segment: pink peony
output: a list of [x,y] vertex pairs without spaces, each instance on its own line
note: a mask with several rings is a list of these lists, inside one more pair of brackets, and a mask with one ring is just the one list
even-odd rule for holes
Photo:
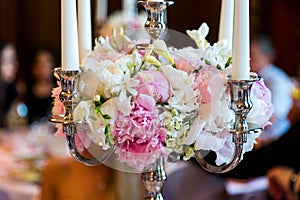
[[255,82],[252,87],[251,92],[252,92],[254,97],[258,99],[263,100],[267,105],[267,110],[266,115],[270,115],[271,116],[273,112],[273,106],[271,100],[271,91],[267,88],[262,80]]
[[154,162],[159,156],[164,155],[164,143],[166,136],[166,130],[162,128],[161,123],[159,119],[159,112],[156,108],[150,111],[142,107],[136,102],[134,108],[129,116],[124,116],[121,112],[119,115],[112,130],[112,134],[116,139],[116,143],[117,147],[116,153],[119,154],[119,158],[122,162],[126,162],[128,165],[133,166],[139,169],[142,169],[146,166]]
[[153,110],[155,106],[155,99],[152,97],[148,95],[143,94],[139,94],[137,98],[137,103],[141,106],[149,111]]
[[170,86],[168,81],[164,75],[161,72],[157,71],[142,71],[140,75],[138,75],[137,79],[140,80],[140,84],[137,88],[138,94],[144,94],[150,96],[154,98],[156,102],[165,102],[169,99],[171,91],[170,90]]
[[190,61],[181,57],[178,56],[174,58],[174,60],[176,64],[176,69],[187,72],[189,74],[193,73],[196,68],[197,67],[194,67]]
[[[59,87],[53,88],[51,97],[52,96],[54,99],[54,105],[52,108],[52,115],[55,116],[63,116],[65,112],[65,109],[63,104],[60,100],[59,95],[61,92],[61,83],[59,82],[57,82],[58,86]],[[84,146],[84,144],[87,146],[89,146],[91,142],[88,139],[86,135],[87,134],[77,133],[75,137],[75,142],[76,146],[80,151],[83,150]],[[57,137],[60,137],[65,138],[65,134],[63,132],[63,125],[61,124],[56,124],[56,127],[57,129],[54,135]],[[79,134],[81,139],[79,139],[78,134]],[[82,141],[83,139],[83,143]]]
[[52,95],[51,95],[54,99],[54,104],[52,108],[52,114],[55,116],[64,115],[65,111],[64,105],[63,104],[60,100],[59,96],[61,92],[61,83],[59,82],[57,82],[58,86],[59,87],[53,88],[52,93]]
[[210,103],[213,97],[213,91],[214,93],[212,86],[214,86],[214,82],[218,77],[219,79],[219,74],[217,70],[218,69],[206,68],[208,69],[201,70],[198,74],[195,80],[195,89],[198,89],[200,92],[201,97],[199,103],[201,104],[205,104]]
[[[87,133],[87,131],[83,129],[77,129],[77,134],[75,134],[75,144],[77,148],[79,151],[83,151],[85,147],[89,147],[91,145],[91,141],[88,136]],[[65,138],[66,137],[64,133],[63,132],[63,125],[61,124],[57,124],[56,126],[57,130],[55,134],[56,138],[57,137]]]
[[177,49],[174,53],[174,60],[176,64],[176,69],[187,72],[189,74],[193,73],[195,70],[199,70],[199,66],[203,66],[203,62],[199,57],[199,50],[192,47],[187,47],[182,49]]
[[75,142],[76,146],[79,151],[83,151],[84,149],[89,147],[90,146],[92,142],[90,138],[88,137],[88,133],[89,129],[86,127],[88,127],[85,123],[83,126],[79,128],[77,126],[77,134],[75,134]]
[[62,124],[56,124],[56,127],[57,129],[54,135],[57,137],[60,137],[65,138],[65,134],[63,133],[63,129]]
[[274,109],[271,100],[271,91],[267,88],[262,80],[255,82],[252,86],[251,92],[253,96],[254,97],[252,101],[256,101],[259,100],[264,102],[264,104],[259,104],[262,105],[266,105],[260,108],[262,110],[257,110],[256,108],[256,112],[264,113],[260,116],[260,115],[256,113],[255,121],[253,122],[260,124],[263,128],[271,124],[271,123],[269,120],[271,117],[274,111]]
[[[65,111],[64,105],[63,104],[60,100],[59,96],[61,92],[61,84],[59,81],[57,82],[58,86],[59,87],[53,88],[51,97],[55,98],[54,99],[54,104],[52,108],[52,115],[55,116],[59,116],[64,115]],[[65,137],[64,133],[63,135],[62,124],[56,124],[57,132],[56,130],[55,136],[58,137]]]

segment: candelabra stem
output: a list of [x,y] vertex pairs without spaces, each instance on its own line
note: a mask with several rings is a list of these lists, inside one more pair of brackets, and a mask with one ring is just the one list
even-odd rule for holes
[[166,173],[164,167],[164,159],[163,157],[159,157],[155,162],[145,169],[141,176],[142,181],[144,184],[146,189],[145,200],[163,200],[163,197],[161,193],[161,190],[166,179],[167,178]]
[[151,38],[150,44],[151,43],[155,40],[160,38],[161,34],[165,31],[167,27],[166,22],[166,8],[174,3],[173,1],[138,1],[138,3],[144,7],[146,11],[147,15],[147,20],[145,23],[144,28]]

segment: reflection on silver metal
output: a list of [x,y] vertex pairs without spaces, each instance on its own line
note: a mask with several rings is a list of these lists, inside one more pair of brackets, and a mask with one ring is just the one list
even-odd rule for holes
[[259,133],[263,130],[257,125],[253,124],[249,124],[245,121],[249,112],[252,108],[252,103],[250,95],[251,94],[251,90],[253,83],[260,80],[260,77],[256,76],[251,76],[249,80],[233,80],[229,79],[228,83],[230,90],[231,104],[231,108],[235,113],[235,121],[231,128],[232,140],[235,145],[235,151],[232,159],[230,163],[225,165],[217,166],[211,164],[206,161],[201,153],[201,150],[195,151],[195,155],[196,159],[201,166],[206,170],[210,172],[217,173],[224,173],[229,171],[236,167],[240,160],[242,155],[243,149],[243,144],[247,142],[247,134]]
[[146,188],[145,200],[163,200],[163,195],[162,197],[161,190],[163,185],[167,177],[164,168],[164,159],[163,157],[159,157],[155,162],[145,169],[141,176],[142,181],[144,184]]
[[[88,158],[82,155],[78,150],[75,143],[75,134],[71,135],[66,135],[66,137],[69,149],[71,154],[73,158],[79,162],[84,164],[88,166],[93,166],[98,165],[105,161],[111,154],[113,151],[105,156],[105,157],[100,160],[97,158]],[[76,126],[75,124],[71,124],[72,127]]]
[[59,78],[61,85],[62,90],[59,96],[60,100],[63,104],[65,109],[65,116],[50,116],[49,121],[62,124],[63,128],[63,132],[66,136],[71,155],[78,161],[86,165],[90,166],[99,164],[102,162],[95,158],[86,158],[80,154],[76,146],[75,141],[75,134],[77,133],[76,126],[77,123],[74,121],[73,114],[73,109],[77,106],[79,96],[76,89],[77,79],[80,73],[80,70],[72,71],[67,71],[56,68],[54,74]]
[[155,40],[160,38],[161,34],[166,30],[166,8],[174,3],[173,1],[138,1],[138,4],[142,5],[145,9],[147,14],[147,20],[144,25],[145,29],[150,36],[151,37],[151,41],[150,43]]

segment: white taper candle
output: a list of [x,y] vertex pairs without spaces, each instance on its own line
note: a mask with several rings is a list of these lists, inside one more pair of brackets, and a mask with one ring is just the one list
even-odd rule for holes
[[62,70],[79,70],[79,62],[78,41],[77,23],[76,6],[76,0],[61,0],[61,27],[62,33],[61,31],[62,53]]
[[220,16],[219,35],[219,41],[222,40],[226,40],[228,45],[229,50],[232,50],[233,29],[234,17],[234,0],[222,0],[221,11]]
[[95,10],[96,22],[98,24],[100,24],[106,21],[107,19],[107,12],[108,4],[107,0],[97,0],[96,3],[96,12]]
[[135,16],[137,7],[137,1],[135,0],[123,0],[123,10],[126,16],[131,17]]
[[250,43],[249,8],[249,0],[235,0],[234,17],[234,31],[233,52],[232,75],[232,79],[235,80],[249,80],[250,76]]
[[92,50],[92,43],[91,24],[91,4],[90,0],[78,0],[78,20],[79,46],[79,59],[81,64],[82,62],[82,61],[86,56],[87,52]]

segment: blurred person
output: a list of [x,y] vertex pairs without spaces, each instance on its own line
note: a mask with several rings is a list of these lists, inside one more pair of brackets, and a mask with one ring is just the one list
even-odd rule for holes
[[[276,199],[290,199],[288,197],[289,195],[285,193],[286,189],[279,190],[280,187],[285,187],[287,183],[284,179],[288,178],[280,176],[286,176],[287,173],[283,172],[282,173],[277,170],[273,173],[271,169],[278,166],[284,166],[295,170],[296,171],[300,171],[300,161],[299,163],[300,155],[299,147],[300,143],[300,99],[294,99],[293,105],[288,115],[291,125],[290,129],[282,136],[276,140],[272,142],[244,154],[243,158],[237,166],[232,170],[226,173],[219,175],[229,179],[229,181],[234,182],[241,184],[242,183],[246,184],[259,179],[255,178],[261,178],[265,180],[268,175],[269,179],[269,191],[270,195]],[[276,198],[274,197],[278,195],[285,198]],[[266,188],[260,192],[266,193]],[[279,193],[274,193],[274,189]],[[286,194],[287,196],[281,196]]]
[[270,169],[277,166],[286,166],[294,169],[300,172],[300,153],[299,149],[300,141],[300,98],[298,99],[294,99],[292,107],[288,115],[288,119],[292,122],[290,129],[281,137],[277,140],[256,150],[251,151],[244,154],[243,160],[238,164],[236,168],[229,172],[224,174],[224,176],[228,177],[245,179],[250,178],[261,176],[265,176]]
[[[285,199],[295,200],[300,199],[300,166],[290,165],[285,165],[281,166],[277,166],[273,168],[268,171],[267,176],[269,180],[269,193],[272,198],[276,200]],[[295,125],[300,123],[300,99],[299,92],[298,90],[297,94],[293,95],[293,106],[289,112],[288,117],[292,124]],[[298,155],[293,153],[289,153],[295,156],[296,161],[300,159],[300,155]],[[296,141],[300,144],[300,138]]]
[[[26,89],[24,82],[17,78],[18,68],[19,70],[19,65],[17,59],[17,55],[15,47],[11,44],[3,42],[0,42],[0,127],[4,127],[7,128],[10,124],[17,123],[17,122],[12,122],[17,120],[20,114],[24,117],[27,115],[26,108],[22,110],[16,110],[18,105],[25,93]],[[17,112],[24,112],[22,113],[15,113]],[[20,122],[18,123],[26,123],[24,122]]]
[[271,120],[273,124],[266,128],[262,134],[259,139],[264,143],[277,139],[283,135],[290,127],[290,123],[287,117],[289,111],[292,105],[292,101],[291,94],[292,84],[288,75],[282,70],[278,67],[273,64],[275,57],[275,50],[271,41],[268,37],[264,36],[260,36],[251,40],[250,51],[251,58],[250,63],[251,69],[255,72],[262,77],[266,85],[270,89],[272,96],[272,103],[274,107],[274,113]]
[[46,121],[50,113],[52,104],[51,91],[55,85],[53,76],[52,69],[55,65],[55,58],[53,53],[49,50],[45,48],[42,48],[37,50],[34,54],[33,59],[31,66],[28,87],[28,91],[26,97],[26,104],[28,108],[28,123],[30,124],[34,122]]
[[291,168],[282,166],[277,166],[268,171],[267,176],[269,180],[269,193],[271,197],[275,200],[279,200],[283,199],[290,200],[296,200],[300,199],[300,173]]

